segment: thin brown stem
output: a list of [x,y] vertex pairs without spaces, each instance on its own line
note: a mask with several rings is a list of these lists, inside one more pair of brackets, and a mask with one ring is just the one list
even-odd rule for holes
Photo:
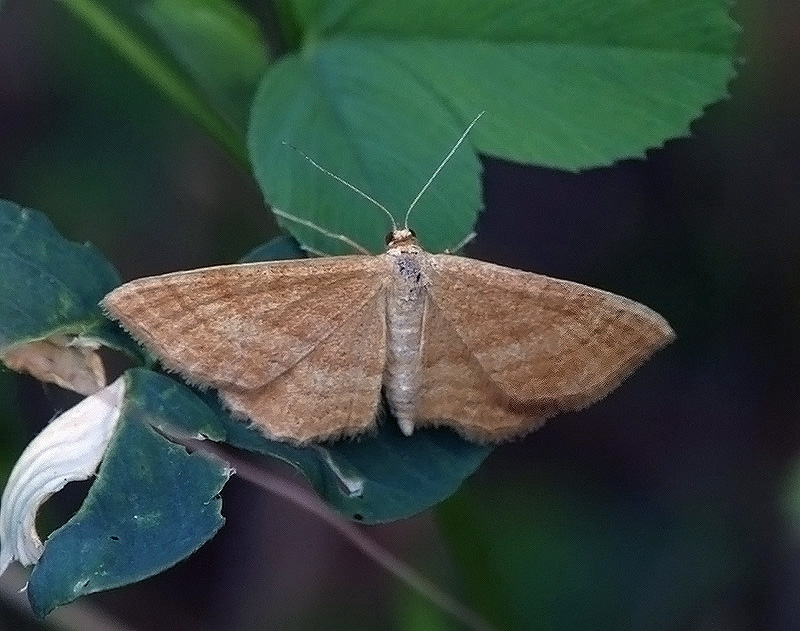
[[412,567],[365,535],[361,528],[345,520],[331,509],[315,495],[303,486],[285,478],[273,474],[236,457],[205,440],[197,446],[229,462],[241,478],[300,507],[321,519],[344,537],[361,552],[429,601],[458,620],[466,627],[475,631],[495,631],[495,628],[468,607],[441,589],[435,584]]

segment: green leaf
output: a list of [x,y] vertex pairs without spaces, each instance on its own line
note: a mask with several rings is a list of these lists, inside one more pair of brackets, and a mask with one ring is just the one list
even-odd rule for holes
[[397,3],[387,0],[358,4],[343,0],[329,3],[341,10],[328,9],[310,29],[325,41],[343,37],[354,39],[386,56],[386,62],[413,68],[419,80],[438,86],[441,97],[465,120],[469,120],[477,107],[488,113],[476,128],[473,141],[481,152],[515,160],[571,170],[608,164],[623,158],[636,156],[672,137],[689,134],[689,123],[700,115],[704,106],[727,95],[727,84],[735,74],[733,60],[735,37],[739,29],[728,13],[729,0],[502,0],[495,2],[438,0]]
[[[402,224],[406,209],[463,131],[465,123],[453,115],[434,90],[417,80],[411,70],[386,62],[385,56],[357,42],[335,41],[319,47],[310,55],[291,55],[269,69],[254,102],[249,139],[252,165],[268,202],[276,208],[358,241],[372,252],[384,251],[385,237],[392,227],[390,219],[378,208],[313,167],[282,142],[293,144],[324,166],[374,198],[391,211],[397,223]],[[415,209],[409,222],[426,248],[435,252],[454,247],[471,231],[480,209],[480,163],[468,144],[457,152]],[[326,253],[353,253],[352,247],[279,216],[279,222],[303,244]]]
[[153,36],[150,28],[145,27],[140,16],[136,14],[129,3],[114,2],[119,12],[112,12],[106,5],[111,3],[107,0],[59,0],[76,18],[82,22],[124,59],[172,103],[177,109],[190,117],[243,166],[249,166],[242,135],[219,113],[185,72],[180,62],[174,59]]
[[28,593],[34,612],[40,616],[83,595],[128,584],[158,573],[190,555],[214,535],[223,524],[219,493],[232,471],[216,458],[197,452],[190,454],[184,448],[169,441],[157,429],[187,424],[193,429],[214,434],[214,419],[186,388],[167,378],[139,369],[126,377],[127,390],[120,421],[97,476],[80,511],[48,538],[43,555],[31,574]]
[[194,80],[215,107],[244,137],[251,101],[258,82],[267,65],[266,45],[256,21],[237,4],[226,0],[155,0],[140,6],[139,11],[148,24],[154,29],[172,53],[175,59]]
[[58,335],[67,334],[99,340],[112,347],[135,354],[135,345],[102,315],[98,303],[105,294],[121,282],[110,262],[93,245],[68,241],[58,233],[45,215],[36,211],[22,208],[12,202],[0,200],[0,353],[13,346]]
[[[291,142],[329,169],[387,205],[398,219],[440,158],[479,110],[487,110],[468,141],[479,151],[508,159],[573,170],[612,163],[623,158],[636,156],[674,136],[685,135],[706,104],[723,97],[734,73],[733,54],[737,26],[727,14],[727,0],[498,0],[427,0],[358,2],[293,2],[295,19],[302,20],[303,46],[267,71],[254,102],[249,137],[251,161],[267,201],[280,210],[364,242],[369,249],[379,251],[387,225],[366,202],[287,155],[281,141]],[[439,251],[458,243],[471,230],[480,207],[478,162],[465,146],[429,191],[410,222],[430,250]],[[348,248],[283,219],[282,223],[302,242],[322,251],[342,253]]]

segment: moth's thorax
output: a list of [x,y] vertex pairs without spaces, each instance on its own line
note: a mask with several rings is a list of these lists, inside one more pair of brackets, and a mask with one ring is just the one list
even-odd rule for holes
[[421,249],[417,240],[417,236],[414,231],[407,228],[401,228],[396,230],[392,230],[386,237],[386,251],[395,250],[413,250],[418,251]]
[[387,288],[386,330],[387,334],[387,353],[384,374],[384,387],[388,403],[404,434],[409,435],[413,432],[413,422],[420,389],[421,351],[422,329],[427,284],[429,279],[427,267],[428,255],[421,248],[413,235],[409,234],[398,240],[392,240],[386,254],[392,265],[392,273]]

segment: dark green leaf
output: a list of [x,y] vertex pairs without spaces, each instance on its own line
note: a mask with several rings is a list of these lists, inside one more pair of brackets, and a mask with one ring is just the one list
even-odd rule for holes
[[237,4],[226,0],[153,0],[140,6],[141,15],[156,32],[172,53],[176,61],[194,80],[219,112],[244,135],[252,99],[257,83],[267,65],[266,46],[257,22]]
[[117,273],[104,256],[90,244],[69,242],[57,232],[46,216],[36,211],[22,208],[8,201],[0,200],[0,352],[13,346],[62,334],[76,335],[99,340],[112,347],[135,353],[135,345],[102,315],[98,303],[103,296],[120,283]]
[[207,438],[214,441],[224,440],[226,433],[215,412],[204,403],[193,391],[171,377],[142,368],[134,368],[126,372],[126,386],[125,411],[136,418],[145,419],[147,423],[167,436],[184,436],[198,439]]
[[344,516],[366,523],[386,522],[410,516],[422,511],[451,495],[469,475],[473,473],[490,451],[490,447],[470,443],[443,429],[417,431],[409,438],[401,434],[393,417],[381,420],[376,433],[353,440],[344,440],[301,448],[268,439],[248,423],[234,419],[223,410],[215,393],[208,392],[196,394],[186,386],[171,378],[142,368],[127,372],[131,388],[126,409],[134,410],[167,435],[184,434],[199,435],[283,460],[300,471],[323,499]]
[[417,430],[410,438],[401,434],[393,417],[382,419],[375,433],[352,440],[343,440],[301,448],[266,439],[257,430],[222,413],[219,417],[227,429],[226,442],[238,447],[277,457],[298,469],[309,481],[320,496],[336,510],[345,516],[364,523],[380,523],[412,516],[447,498],[474,472],[491,450],[488,446],[471,443],[444,429]]
[[[327,475],[322,485],[316,484],[317,491],[341,512],[370,523],[393,520],[413,515],[443,500],[456,491],[463,481],[476,470],[491,450],[488,446],[471,443],[444,429],[431,429],[417,430],[410,438],[401,434],[394,417],[388,417],[380,426],[376,435],[356,442],[338,442],[327,450],[331,460],[340,474],[336,477]],[[363,492],[359,495],[343,493],[340,479],[347,479],[352,486],[353,481],[363,480]]]
[[217,459],[198,452],[190,454],[182,447],[171,442],[154,428],[184,426],[212,435],[214,418],[188,389],[167,378],[140,369],[127,376],[125,400],[120,420],[96,479],[78,513],[48,538],[43,556],[33,570],[28,587],[28,594],[34,611],[40,616],[83,595],[128,584],[163,571],[194,552],[217,532],[224,522],[218,495],[230,474],[229,468]]

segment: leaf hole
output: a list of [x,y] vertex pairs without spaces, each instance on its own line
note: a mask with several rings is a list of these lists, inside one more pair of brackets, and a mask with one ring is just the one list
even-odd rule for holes
[[119,537],[117,536],[112,535],[111,537],[110,535],[110,539],[114,541],[119,541]]
[[363,515],[359,513],[355,513],[353,516],[354,519],[358,521],[363,521],[364,518]]
[[86,480],[71,481],[59,492],[47,499],[43,505],[45,510],[40,509],[36,516],[36,525],[37,531],[43,540],[49,537],[52,532],[62,525],[68,520],[70,515],[74,515],[80,508],[85,500],[93,481],[93,477]]

